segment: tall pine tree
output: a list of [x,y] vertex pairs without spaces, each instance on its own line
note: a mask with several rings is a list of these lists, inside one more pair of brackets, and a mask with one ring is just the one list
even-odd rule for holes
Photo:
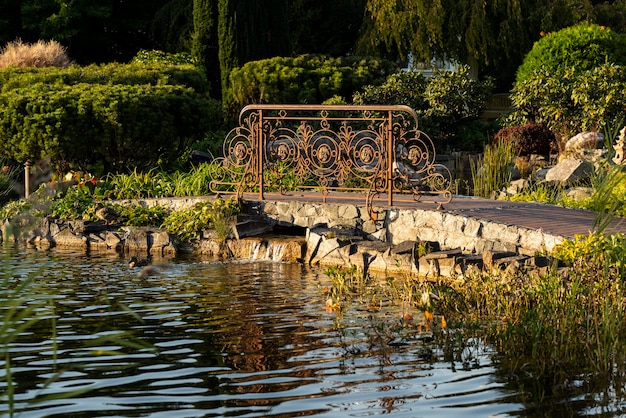
[[228,90],[228,78],[232,69],[250,61],[279,56],[290,56],[291,50],[288,33],[288,0],[265,0],[261,3],[257,0],[218,0],[218,16],[219,60],[221,70],[222,90],[222,96],[225,104],[229,103]]
[[218,0],[218,42],[219,48],[218,53],[221,76],[222,99],[225,106],[230,102],[228,90],[228,78],[232,69],[240,65],[237,55],[237,48],[235,18],[236,5],[236,0]]
[[220,97],[222,84],[220,78],[220,67],[218,55],[217,14],[217,4],[215,0],[193,0],[193,24],[194,30],[192,36],[191,54],[197,60],[200,66],[204,69],[211,86],[210,91],[213,97]]

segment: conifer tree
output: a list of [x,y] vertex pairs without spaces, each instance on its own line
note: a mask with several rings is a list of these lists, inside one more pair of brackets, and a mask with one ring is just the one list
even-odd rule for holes
[[288,32],[288,0],[265,0],[261,2],[254,0],[218,0],[218,18],[219,58],[222,86],[222,96],[224,103],[228,103],[228,78],[232,69],[251,61],[278,56],[287,56],[291,53]]
[[218,51],[219,63],[221,74],[222,99],[224,104],[229,103],[228,90],[228,78],[232,69],[240,65],[237,55],[236,33],[235,20],[235,11],[236,9],[235,0],[218,0],[218,43],[219,47]]
[[193,0],[193,28],[191,51],[192,55],[204,70],[211,85],[211,96],[218,98],[221,96],[220,66],[218,56],[217,15],[217,4],[215,0]]

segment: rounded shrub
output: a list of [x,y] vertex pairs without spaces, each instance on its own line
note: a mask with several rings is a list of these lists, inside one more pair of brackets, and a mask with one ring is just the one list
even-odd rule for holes
[[626,36],[616,33],[605,27],[587,23],[581,23],[546,35],[536,42],[518,69],[516,76],[516,83],[521,83],[527,80],[535,72],[541,69],[554,73],[572,68],[576,72],[584,72],[606,63],[626,64]]
[[390,75],[381,85],[369,85],[364,87],[362,91],[356,92],[353,97],[354,104],[371,104],[406,105],[417,111],[426,109],[428,105],[425,98],[425,94],[428,83],[428,79],[422,74],[416,71],[401,71]]
[[507,127],[500,129],[494,136],[492,140],[493,144],[505,143],[510,144],[517,153],[521,156],[528,156],[533,154],[544,155],[549,155],[556,147],[556,137],[550,130],[543,125],[531,122],[522,125]]
[[389,74],[397,70],[397,66],[391,62],[386,60],[353,56],[336,58],[319,55],[306,55],[295,57],[279,57],[249,62],[241,67],[233,69],[229,76],[230,84],[228,97],[232,98],[232,103],[227,103],[226,107],[236,114],[245,105],[256,103],[288,103],[292,104],[321,103],[335,96],[349,98],[365,85],[382,83]]
[[623,93],[626,89],[626,67],[608,63],[577,74],[571,69],[550,72],[544,68],[535,72],[526,81],[516,84],[511,95],[512,110],[504,122],[508,126],[524,125],[527,121],[544,125],[554,133],[559,141],[564,140],[580,132],[592,130],[599,131],[609,131],[621,127],[626,119],[626,99]]
[[429,135],[438,150],[445,152],[457,150],[470,151],[481,149],[495,131],[489,123],[479,119],[480,113],[493,89],[492,79],[478,80],[471,78],[468,66],[461,66],[456,72],[439,70],[431,77],[425,77],[419,72],[401,72],[390,75],[382,84],[366,86],[352,97],[355,104],[373,104],[406,105],[414,109],[418,115],[420,129]]

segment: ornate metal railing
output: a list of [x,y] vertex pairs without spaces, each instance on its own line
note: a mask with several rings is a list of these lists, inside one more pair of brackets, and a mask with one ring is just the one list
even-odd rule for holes
[[446,203],[452,199],[450,170],[443,165],[435,163],[435,150],[431,139],[418,129],[417,113],[407,106],[337,105],[250,105],[242,109],[239,120],[240,125],[229,132],[224,141],[223,156],[219,160],[210,185],[211,191],[223,193],[256,193],[262,201],[266,192],[279,192],[283,194],[298,191],[317,192],[325,200],[331,192],[363,192],[370,214],[375,199],[385,196],[389,207],[394,204],[394,194],[410,195],[416,202],[426,196],[434,197],[433,202]]

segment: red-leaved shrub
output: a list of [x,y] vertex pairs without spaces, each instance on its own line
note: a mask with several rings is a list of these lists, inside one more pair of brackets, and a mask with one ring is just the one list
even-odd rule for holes
[[552,151],[556,150],[556,136],[547,128],[540,124],[530,122],[523,125],[502,128],[494,136],[492,140],[493,145],[502,142],[511,143],[520,156],[526,156],[534,154],[543,155],[549,155]]

